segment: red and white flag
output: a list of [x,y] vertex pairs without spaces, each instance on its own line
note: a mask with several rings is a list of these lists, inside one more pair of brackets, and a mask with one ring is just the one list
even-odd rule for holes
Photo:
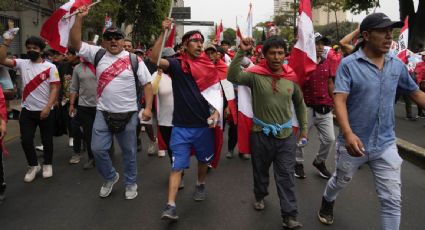
[[252,32],[253,30],[253,20],[252,7],[252,3],[250,3],[249,8],[249,10],[247,18],[247,27],[246,36],[252,38],[253,36]]
[[222,22],[222,20],[218,26],[217,25],[216,34],[216,40],[220,46],[222,39],[223,41],[223,33],[224,31]]
[[165,44],[165,47],[169,47],[173,48],[174,46],[175,35],[176,29],[176,25],[174,24],[173,23],[172,28],[169,35],[167,40]]
[[92,0],[70,0],[55,11],[43,25],[40,32],[40,36],[45,39],[52,48],[57,51],[62,53],[66,53],[68,44],[68,40],[70,31],[75,21],[75,16],[65,19],[64,20],[64,16],[71,14],[75,11],[80,7],[84,5],[88,5],[92,3]]
[[242,35],[239,27],[237,24],[236,37],[236,46],[240,46],[239,45],[242,39]]
[[398,52],[397,57],[401,60],[406,64],[408,63],[408,35],[409,31],[408,26],[409,28],[408,21],[408,17],[409,19],[408,15],[405,19],[404,24],[400,32],[398,44],[399,54]]
[[105,21],[104,25],[103,32],[105,32],[105,30],[109,28],[113,25],[112,20],[112,18],[107,15],[109,14],[106,14],[105,17]]
[[297,42],[294,47],[291,51],[289,62],[289,66],[296,72],[298,79],[299,84],[302,86],[305,81],[308,80],[308,76],[316,69],[316,64],[317,60],[316,53],[314,31],[312,19],[312,11],[311,7],[310,0],[301,0],[299,8],[298,27],[298,38]]

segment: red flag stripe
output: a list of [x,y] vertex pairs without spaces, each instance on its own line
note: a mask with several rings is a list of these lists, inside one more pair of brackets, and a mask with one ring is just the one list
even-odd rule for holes
[[97,97],[99,98],[102,94],[105,87],[115,78],[121,73],[126,70],[129,65],[130,65],[130,60],[128,56],[127,58],[119,59],[116,61],[110,66],[105,70],[102,73],[99,78],[98,82],[97,93]]
[[46,80],[49,79],[50,68],[47,69],[37,75],[27,84],[26,85],[23,92],[22,101],[25,101],[28,95],[33,91],[42,83]]

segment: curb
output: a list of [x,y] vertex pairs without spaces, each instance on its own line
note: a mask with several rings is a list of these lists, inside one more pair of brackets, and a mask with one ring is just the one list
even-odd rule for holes
[[424,169],[425,169],[425,149],[402,139],[398,138],[397,139],[397,145],[399,153],[401,157],[418,166]]

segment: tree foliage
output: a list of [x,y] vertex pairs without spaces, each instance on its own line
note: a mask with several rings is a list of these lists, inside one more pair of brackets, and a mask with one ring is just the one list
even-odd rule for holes
[[151,43],[153,38],[158,36],[161,30],[161,22],[168,14],[170,6],[170,0],[142,0],[144,1],[136,0],[121,0],[121,4],[122,6],[118,17],[118,21],[127,24],[133,24],[133,30],[132,37],[134,41],[138,41],[147,44]]
[[231,45],[236,45],[236,32],[235,30],[231,28],[227,28],[223,33],[223,36],[224,40],[225,40],[229,41]]
[[314,30],[320,33],[330,39],[332,44],[337,44],[341,38],[341,35],[345,35],[355,30],[358,25],[359,24],[345,21],[338,24],[339,28],[339,34],[337,34],[336,25],[336,23],[331,23],[326,25],[320,26],[315,26]]
[[87,39],[91,40],[93,34],[101,35],[105,24],[105,16],[107,15],[112,18],[114,25],[119,27],[120,24],[117,23],[117,16],[119,11],[121,7],[119,1],[113,0],[103,0],[102,2],[94,6],[91,9],[87,17],[85,18],[83,26],[83,31],[90,31],[89,37]]

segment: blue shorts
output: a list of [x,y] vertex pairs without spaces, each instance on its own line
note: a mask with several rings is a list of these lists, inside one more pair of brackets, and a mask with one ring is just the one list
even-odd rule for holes
[[213,160],[214,156],[214,140],[213,129],[207,127],[201,128],[191,128],[173,127],[171,136],[170,141],[170,148],[172,151],[173,157],[172,162],[172,170],[175,171],[181,170],[189,168],[190,162],[190,156],[193,148],[197,160],[203,163],[209,163]]

